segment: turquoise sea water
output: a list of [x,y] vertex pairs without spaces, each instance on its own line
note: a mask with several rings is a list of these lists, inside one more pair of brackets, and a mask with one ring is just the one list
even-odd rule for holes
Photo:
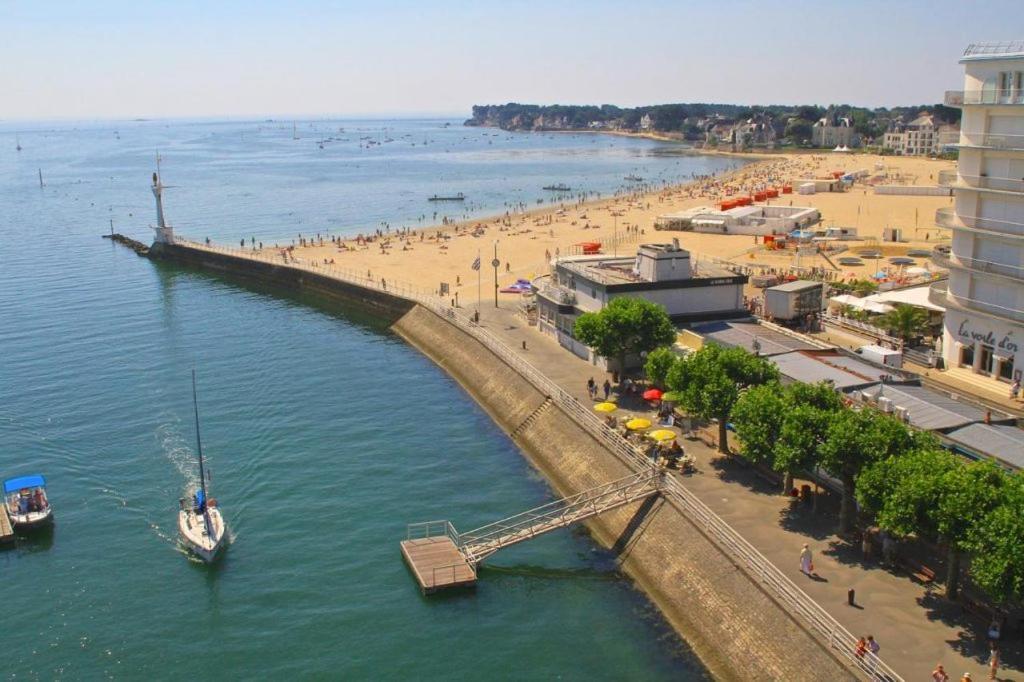
[[[409,521],[449,518],[464,530],[547,501],[552,493],[503,434],[451,379],[371,318],[310,298],[153,263],[98,237],[114,228],[148,242],[153,210],[148,185],[157,149],[162,155],[168,216],[182,233],[232,243],[243,236],[272,241],[301,233],[370,231],[381,223],[418,225],[430,194],[463,191],[473,199],[463,210],[484,214],[544,196],[541,186],[556,181],[608,194],[631,172],[665,181],[729,168],[733,161],[671,155],[656,143],[594,136],[513,135],[429,121],[299,123],[297,141],[289,124],[235,121],[0,125],[0,477],[38,471],[47,474],[58,520],[53,533],[0,552],[0,601],[5,613],[1,670],[7,678],[123,679],[296,677],[330,679],[701,679],[705,674],[685,646],[583,531],[562,531],[502,552],[486,562],[476,591],[422,598],[401,561],[397,545]],[[195,476],[189,371],[198,368],[204,445],[213,473],[213,493],[220,501],[235,540],[220,563],[208,568],[181,555],[175,540],[176,501]],[[358,145],[362,136],[396,140],[367,149]]]

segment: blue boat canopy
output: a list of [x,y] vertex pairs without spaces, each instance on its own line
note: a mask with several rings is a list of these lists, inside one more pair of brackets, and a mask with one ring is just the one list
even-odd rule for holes
[[45,487],[46,484],[44,476],[40,474],[36,474],[4,480],[4,495],[9,494],[24,489],[28,488]]

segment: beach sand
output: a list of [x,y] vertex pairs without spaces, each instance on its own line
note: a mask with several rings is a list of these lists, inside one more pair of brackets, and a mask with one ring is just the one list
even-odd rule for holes
[[[727,260],[760,271],[771,268],[783,272],[795,264],[793,251],[766,251],[749,235],[729,235],[653,230],[657,216],[697,206],[713,206],[727,194],[744,194],[762,186],[796,185],[800,179],[826,177],[832,170],[868,170],[871,176],[886,175],[880,184],[935,185],[938,171],[955,168],[954,162],[913,157],[825,154],[742,155],[755,160],[743,168],[715,177],[668,188],[577,203],[546,204],[536,209],[424,228],[412,228],[403,236],[395,228],[378,236],[375,229],[367,229],[369,240],[349,239],[296,246],[290,254],[294,259],[360,271],[388,282],[409,284],[433,292],[446,282],[461,306],[475,305],[477,298],[477,273],[471,267],[479,253],[481,260],[482,299],[493,300],[494,272],[491,264],[497,239],[498,283],[503,288],[519,278],[531,279],[548,273],[551,257],[579,252],[574,246],[581,242],[602,242],[604,254],[633,255],[639,243],[666,243],[674,237],[697,257],[708,256]],[[848,256],[869,248],[883,252],[882,260],[865,259],[864,266],[833,268],[820,256],[800,256],[799,266],[824,268],[834,278],[866,277],[887,266],[887,258],[949,242],[949,231],[934,226],[935,209],[952,205],[952,197],[879,195],[869,186],[858,181],[849,192],[781,195],[770,204],[816,207],[822,212],[822,226],[855,227],[863,241],[847,242]],[[903,243],[879,243],[885,227],[902,227]],[[899,268],[888,266],[894,278],[901,276]],[[514,300],[518,294],[500,294],[504,300]],[[918,259],[916,265],[927,266],[927,259]],[[616,236],[621,242],[616,248],[611,245]]]

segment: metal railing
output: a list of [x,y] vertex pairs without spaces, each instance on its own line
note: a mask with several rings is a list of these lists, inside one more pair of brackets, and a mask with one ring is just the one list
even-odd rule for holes
[[1003,306],[954,294],[947,296],[948,290],[948,282],[939,282],[930,287],[928,297],[930,302],[945,308],[954,307],[970,312],[981,312],[998,318],[1009,319],[1024,322],[1024,310]]
[[962,147],[978,147],[999,150],[1024,150],[1024,135],[1020,134],[1006,134],[971,132],[962,132],[959,144]]
[[1014,237],[1024,237],[1024,223],[1007,220],[974,216],[959,215],[953,207],[937,208],[935,219],[936,225],[953,229],[960,229],[977,230],[983,232]]
[[1024,53],[1024,41],[1015,40],[1013,41],[997,41],[973,43],[966,48],[963,54],[964,57],[983,55],[1002,55],[1019,54]]
[[451,523],[446,520],[433,520],[435,521],[420,522],[407,524],[407,540],[420,539],[424,539],[435,537],[446,536],[454,542],[457,547],[460,541],[459,534]]
[[665,473],[657,467],[649,466],[646,470],[541,506],[461,534],[462,542],[460,548],[471,563],[477,563],[500,549],[569,525],[653,495],[659,492]]
[[934,252],[931,258],[933,263],[947,269],[956,268],[993,274],[1015,279],[1024,279],[1024,267],[1016,265],[995,262],[959,255],[948,256],[938,252]]
[[577,300],[575,292],[559,285],[551,284],[544,284],[538,290],[538,294],[560,305],[571,305],[575,304]]
[[963,189],[985,189],[1009,192],[1024,192],[1024,179],[993,177],[982,175],[963,175],[954,170],[943,170],[938,173],[937,183],[941,186]]
[[902,346],[902,341],[890,335],[884,330],[878,327],[863,321],[824,312],[821,315],[821,322],[829,324],[852,331],[861,333],[873,338],[896,347]]
[[1004,90],[994,89],[983,89],[981,90],[958,90],[946,91],[944,101],[946,106],[955,107],[966,105],[1017,105],[1024,104],[1024,91],[1017,89]]
[[[870,679],[885,679],[902,682],[903,678],[870,651],[859,657],[856,652],[857,638],[811,598],[738,533],[713,512],[676,478],[667,475],[661,489],[665,498],[697,525],[723,552],[744,569],[751,578],[761,583],[786,611],[801,622],[838,656]],[[375,280],[342,268],[316,268],[292,261],[287,263],[264,255],[177,239],[176,241],[194,248],[306,270],[420,303],[427,309],[471,335],[545,395],[552,399],[571,418],[634,472],[650,469],[650,461],[575,397],[560,387],[487,330],[481,327],[462,311],[446,305],[434,294],[413,286],[404,287],[401,291],[383,286]],[[407,534],[415,532],[446,534],[458,545],[460,537],[448,521],[408,524]]]

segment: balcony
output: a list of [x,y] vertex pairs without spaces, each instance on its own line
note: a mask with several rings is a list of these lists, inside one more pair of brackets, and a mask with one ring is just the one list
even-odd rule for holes
[[979,313],[1005,320],[1024,322],[1024,310],[1004,307],[958,296],[947,296],[948,281],[942,281],[932,285],[929,289],[928,300],[933,304],[948,309],[953,309],[968,313]]
[[1024,151],[1024,135],[1018,134],[1005,134],[962,132],[959,147],[1013,151]]
[[973,272],[994,275],[1015,280],[1024,280],[1024,267],[1008,264],[999,263],[953,254],[952,257],[938,252],[934,252],[931,259],[933,263],[940,267],[948,270],[953,268]]
[[935,221],[938,226],[953,229],[961,229],[997,237],[1003,237],[1024,238],[1024,223],[1020,223],[1006,220],[958,215],[954,208],[937,208]]
[[954,170],[943,170],[938,173],[937,181],[938,185],[960,189],[1016,193],[1024,192],[1024,179],[1003,178],[984,176],[963,175]]
[[1024,90],[992,90],[946,91],[944,101],[945,105],[951,107],[960,107],[964,105],[1024,105]]
[[538,289],[537,295],[547,300],[556,305],[559,313],[566,314],[571,314],[577,301],[575,292],[559,285],[551,284],[544,284]]

